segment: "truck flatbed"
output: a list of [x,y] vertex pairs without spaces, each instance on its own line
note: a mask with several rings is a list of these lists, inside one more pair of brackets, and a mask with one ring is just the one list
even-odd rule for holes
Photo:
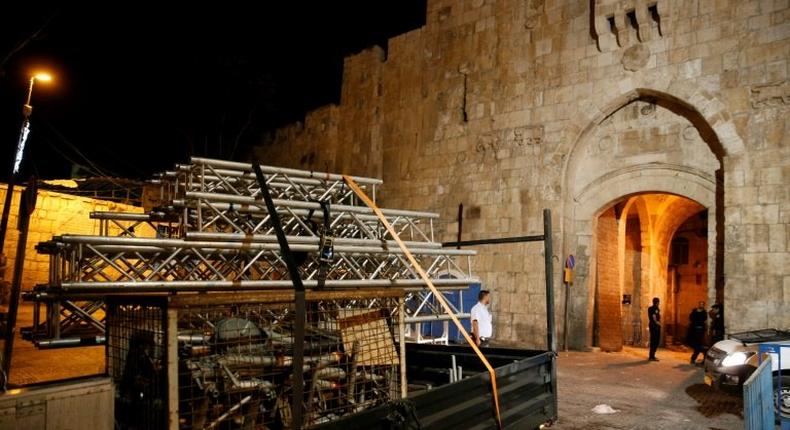
[[749,344],[771,342],[778,342],[790,340],[790,331],[786,331],[777,329],[762,329],[750,331],[730,334],[728,338],[737,340],[745,344]]
[[[423,386],[417,391],[410,392],[407,399],[383,405],[313,428],[315,430],[346,430],[351,429],[382,430],[397,428],[405,429],[440,430],[474,429],[480,430],[497,428],[491,405],[492,399],[489,375],[470,347],[417,344],[407,344],[408,377],[411,386]],[[557,417],[556,400],[556,381],[552,380],[552,370],[556,363],[555,354],[549,351],[508,348],[484,348],[483,353],[497,372],[503,429],[538,429],[542,424],[555,421]],[[449,373],[454,359],[455,365],[463,368],[462,375],[472,375],[451,383]]]

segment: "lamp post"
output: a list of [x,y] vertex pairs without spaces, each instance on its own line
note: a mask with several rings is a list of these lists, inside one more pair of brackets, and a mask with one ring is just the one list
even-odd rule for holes
[[30,77],[28,90],[25,104],[23,106],[23,120],[18,140],[10,178],[8,184],[2,214],[2,218],[0,218],[0,255],[3,255],[10,209],[14,188],[24,155],[26,141],[30,130],[29,125],[29,120],[33,109],[31,103],[33,87],[36,81],[47,82],[52,80],[51,74],[43,73],[37,73]]

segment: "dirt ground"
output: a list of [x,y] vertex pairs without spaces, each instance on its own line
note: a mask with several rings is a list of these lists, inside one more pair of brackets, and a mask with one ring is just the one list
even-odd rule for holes
[[[559,422],[551,427],[558,430],[659,429],[696,430],[743,429],[742,398],[711,390],[703,382],[703,369],[689,364],[689,354],[666,350],[658,350],[659,363],[646,361],[647,349],[627,348],[620,353],[586,352],[569,352],[560,354],[558,369]],[[608,415],[597,415],[591,411],[598,404],[607,404],[619,412]]]
[[[645,349],[627,348],[622,352],[616,353],[588,352],[568,352],[560,354],[558,370],[560,420],[551,427],[558,430],[580,429],[592,430],[627,429],[718,430],[743,428],[741,398],[713,391],[702,383],[703,370],[688,363],[689,354],[659,349],[660,362],[647,362]],[[16,338],[10,378],[11,385],[21,385],[94,374],[104,373],[104,350],[103,346],[65,349],[36,350],[31,343]],[[24,305],[20,308],[19,327],[30,325],[32,320],[32,306]],[[609,415],[597,415],[590,410],[598,404],[607,404],[619,412]]]

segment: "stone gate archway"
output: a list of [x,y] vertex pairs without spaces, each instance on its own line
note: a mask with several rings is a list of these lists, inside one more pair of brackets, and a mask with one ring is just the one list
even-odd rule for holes
[[[723,243],[723,205],[722,160],[731,151],[742,151],[742,142],[738,139],[719,140],[716,130],[703,112],[721,104],[707,102],[703,111],[675,96],[653,90],[635,89],[620,96],[602,109],[596,110],[588,124],[579,128],[578,137],[570,146],[563,173],[563,254],[575,254],[577,263],[574,285],[570,291],[568,335],[568,347],[582,348],[592,346],[594,324],[596,248],[595,233],[599,216],[614,205],[638,194],[657,193],[680,196],[695,202],[708,211],[708,294],[710,303],[721,297],[721,278],[718,274],[721,267],[721,248],[716,246]],[[731,125],[719,121],[715,124],[718,129],[727,130]],[[653,119],[643,119],[655,113],[659,113]]]

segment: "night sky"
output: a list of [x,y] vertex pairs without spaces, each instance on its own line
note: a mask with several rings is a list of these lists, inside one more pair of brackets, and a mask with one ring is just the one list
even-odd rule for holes
[[52,10],[24,2],[10,10],[10,3],[0,7],[0,179],[9,177],[29,74],[38,68],[50,70],[56,79],[51,85],[37,84],[34,91],[30,134],[22,181],[33,173],[42,178],[69,178],[75,171],[78,176],[118,176],[143,179],[185,160],[191,155],[238,159],[278,126],[302,119],[307,111],[322,105],[339,102],[343,57],[375,44],[386,47],[387,38],[424,25],[426,1],[337,1],[317,2],[266,2],[246,3],[218,2],[213,6],[183,3],[181,7],[142,2],[105,2],[100,6],[62,6]]

